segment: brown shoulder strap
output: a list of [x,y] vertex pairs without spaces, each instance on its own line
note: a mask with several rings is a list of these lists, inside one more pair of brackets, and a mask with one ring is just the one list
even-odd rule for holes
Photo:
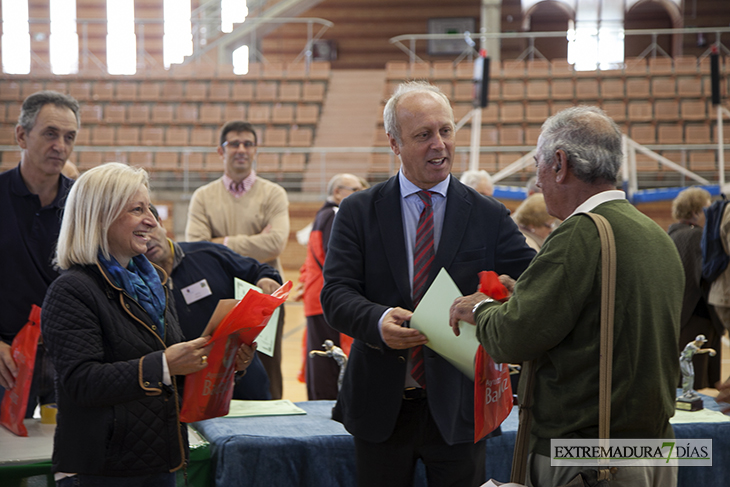
[[[602,273],[601,326],[599,383],[599,438],[608,439],[610,434],[612,361],[613,351],[613,333],[615,298],[616,264],[616,250],[614,236],[610,223],[601,215],[590,212],[586,214],[596,223],[601,243]],[[521,484],[525,483],[532,415],[532,396],[534,376],[534,363],[530,361],[523,364],[519,385],[520,395],[522,401],[519,407],[519,426],[514,449],[511,477],[510,481]]]

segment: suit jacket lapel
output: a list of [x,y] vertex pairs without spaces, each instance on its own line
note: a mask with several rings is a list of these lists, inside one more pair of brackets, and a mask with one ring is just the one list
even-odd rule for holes
[[408,275],[407,258],[401,212],[401,204],[400,189],[397,176],[390,179],[382,188],[375,200],[374,205],[377,217],[383,248],[386,249],[385,256],[393,277],[404,303],[412,304],[411,299],[410,283],[408,281]]
[[467,196],[467,192],[464,186],[452,175],[448,189],[446,206],[443,225],[439,244],[435,258],[429,277],[429,283],[434,279],[442,267],[448,269],[457,254],[459,248],[466,232],[472,208],[472,204]]

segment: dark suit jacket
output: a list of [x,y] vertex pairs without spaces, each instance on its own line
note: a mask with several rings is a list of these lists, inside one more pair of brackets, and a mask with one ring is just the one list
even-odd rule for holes
[[[393,350],[385,345],[379,334],[378,321],[389,306],[413,310],[408,274],[399,182],[396,176],[370,189],[353,194],[342,202],[332,230],[324,270],[325,283],[321,296],[325,317],[332,327],[354,338],[338,405],[346,429],[357,437],[370,442],[382,442],[391,435],[400,409],[405,377],[408,350]],[[478,288],[478,271],[491,270],[518,278],[535,255],[501,203],[482,196],[452,177],[448,189],[444,223],[439,245],[429,277],[429,286],[442,267],[447,270],[463,294],[473,294]],[[424,348],[428,399],[431,412],[445,440],[450,444],[473,441],[473,382],[428,348]]]

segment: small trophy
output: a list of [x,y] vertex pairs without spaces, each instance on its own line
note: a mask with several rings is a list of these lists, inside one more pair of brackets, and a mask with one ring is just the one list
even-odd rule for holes
[[708,341],[704,335],[697,335],[694,341],[688,343],[680,355],[680,368],[682,375],[682,394],[676,399],[676,409],[687,411],[697,411],[703,409],[703,403],[702,399],[694,389],[694,368],[692,359],[695,354],[708,353],[711,357],[716,355],[716,351],[711,348],[700,348]]
[[312,350],[308,353],[312,357],[316,356],[327,357],[332,357],[338,365],[340,369],[338,380],[338,391],[341,389],[348,358],[341,348],[334,345],[332,341],[328,339],[322,345],[325,351]]

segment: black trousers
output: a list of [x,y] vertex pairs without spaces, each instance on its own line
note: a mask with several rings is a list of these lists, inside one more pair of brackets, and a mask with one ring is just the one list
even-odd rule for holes
[[[316,356],[312,357],[307,353],[306,372],[306,383],[308,400],[333,400],[337,398],[338,390],[337,382],[340,370],[339,366],[333,358],[329,357]],[[340,334],[328,325],[323,315],[315,315],[306,318],[307,328],[307,352],[313,350],[324,351],[322,344],[328,339],[332,341],[335,346],[340,346]]]
[[355,438],[358,487],[411,487],[415,468],[418,459],[422,460],[426,467],[428,487],[478,487],[486,481],[485,464],[486,449],[484,439],[475,444],[468,442],[449,446],[444,440],[431,416],[426,399],[404,400],[392,437],[381,443],[373,443]]

